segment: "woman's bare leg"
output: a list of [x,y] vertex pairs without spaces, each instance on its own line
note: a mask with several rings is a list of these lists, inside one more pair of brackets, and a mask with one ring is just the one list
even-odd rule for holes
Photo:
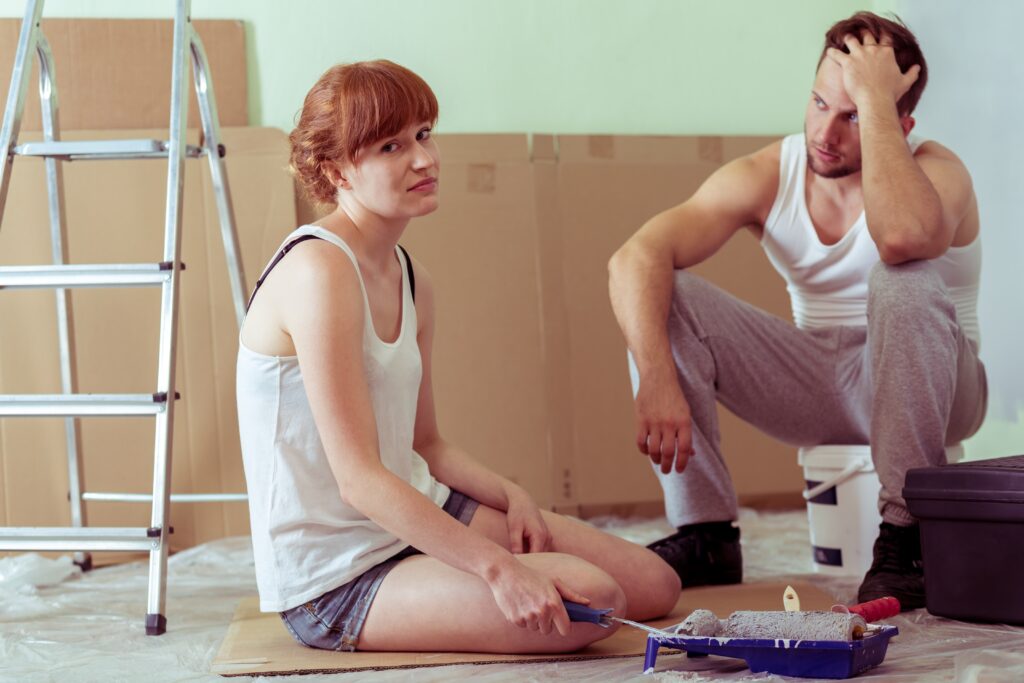
[[[570,636],[546,635],[510,624],[500,611],[485,581],[426,556],[415,556],[400,563],[385,578],[370,609],[358,647],[362,650],[423,651],[466,651],[514,653],[575,651],[614,632],[591,624],[573,623]],[[562,582],[590,599],[592,607],[614,609],[616,614],[639,620],[665,615],[675,606],[681,588],[677,574],[652,551],[561,515],[541,511],[552,537],[551,552],[517,555],[522,563]],[[510,543],[505,514],[480,504],[469,527],[509,549]]]
[[[625,593],[627,606],[626,618],[636,620],[652,619],[666,614],[674,608],[680,593],[680,581],[676,572],[651,550],[604,532],[574,519],[546,511],[541,512],[552,536],[551,551],[579,557],[603,569],[615,580]],[[481,504],[469,526],[505,547],[510,547],[505,514]],[[592,597],[592,607],[608,607],[612,605],[601,605]]]
[[[616,628],[604,628],[588,623],[572,623],[570,635],[564,637],[553,631],[548,635],[511,624],[500,611],[488,585],[482,579],[454,568],[430,557],[420,555],[403,560],[384,579],[370,608],[357,649],[375,651],[457,651],[511,653],[539,653],[572,652],[612,634]],[[569,587],[590,598],[595,606],[614,607],[619,614],[625,608],[625,596],[612,577],[597,567],[579,558],[559,553],[538,553],[516,556],[521,562],[550,577],[559,579]]]

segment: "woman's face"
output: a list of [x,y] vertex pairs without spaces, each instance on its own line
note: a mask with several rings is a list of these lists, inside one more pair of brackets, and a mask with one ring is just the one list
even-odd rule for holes
[[438,208],[439,151],[431,135],[431,124],[421,122],[407,127],[394,136],[386,138],[368,146],[361,151],[356,162],[343,166],[339,198],[342,202],[355,201],[365,209],[381,217],[391,219],[406,219],[428,214]]

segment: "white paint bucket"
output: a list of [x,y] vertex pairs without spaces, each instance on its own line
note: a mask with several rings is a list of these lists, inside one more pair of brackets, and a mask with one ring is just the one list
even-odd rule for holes
[[[799,449],[798,462],[803,467],[806,486],[803,497],[808,501],[807,507],[812,554],[815,571],[828,574],[863,576],[871,565],[873,544],[877,537],[881,518],[878,508],[880,483],[871,458],[870,446],[865,445],[824,445]],[[948,462],[954,462],[963,457],[962,445],[946,448]]]
[[865,445],[825,445],[799,449],[798,462],[804,468],[805,488],[814,569],[821,573],[844,575],[863,575],[870,566],[872,559],[872,547],[877,536],[881,518],[877,506],[880,484],[871,459],[870,447]]

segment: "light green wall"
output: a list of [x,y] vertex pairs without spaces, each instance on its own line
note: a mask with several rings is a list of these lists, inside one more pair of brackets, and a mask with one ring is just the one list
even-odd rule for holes
[[[247,29],[251,123],[289,130],[306,91],[326,67],[338,62],[385,57],[403,64],[422,74],[440,96],[442,132],[519,132],[673,134],[778,134],[798,130],[824,32],[831,23],[860,9],[912,14],[929,11],[928,0],[469,0],[193,0],[193,17],[243,19]],[[170,17],[174,0],[49,0],[45,16],[96,17]],[[1024,410],[1018,420],[996,395],[986,428],[967,444],[969,457],[1007,453],[1024,442]],[[0,16],[22,16],[23,0],[0,0]]]
[[[440,96],[442,132],[539,132],[669,134],[776,134],[798,129],[824,31],[832,22],[873,3],[842,0],[391,0],[193,0],[194,18],[237,18],[246,22],[249,42],[250,108],[253,123],[290,129],[306,91],[327,67],[338,62],[383,57],[402,63],[424,76]],[[106,17],[170,17],[172,0],[49,0],[45,16]],[[0,15],[21,16],[24,3],[20,0],[0,0]]]

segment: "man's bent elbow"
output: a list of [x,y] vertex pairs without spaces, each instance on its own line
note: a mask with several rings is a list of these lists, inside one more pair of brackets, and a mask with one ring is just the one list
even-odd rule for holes
[[630,264],[634,259],[630,253],[630,243],[628,242],[614,252],[608,261],[607,266],[609,282],[609,288],[614,289],[616,282],[620,280],[625,272],[630,270]]
[[907,256],[906,248],[901,244],[894,243],[890,241],[878,245],[879,256],[881,261],[886,264],[891,266],[898,265],[912,259]]
[[948,246],[935,239],[927,240],[914,238],[906,236],[895,236],[880,240],[877,244],[880,260],[888,265],[899,265],[910,261],[934,259],[942,255]]
[[647,271],[658,258],[658,249],[648,240],[641,240],[638,235],[634,235],[615,251],[609,260],[607,266],[611,281],[619,280],[629,273]]

